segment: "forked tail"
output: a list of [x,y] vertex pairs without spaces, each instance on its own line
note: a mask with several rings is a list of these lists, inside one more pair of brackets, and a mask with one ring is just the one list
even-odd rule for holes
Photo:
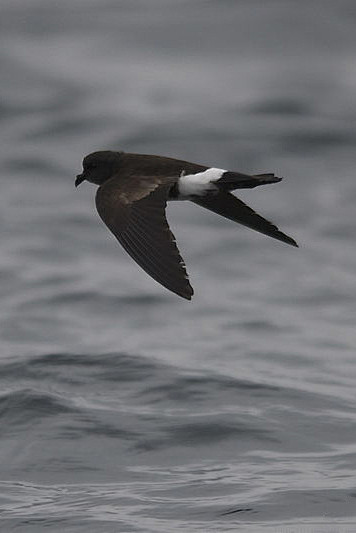
[[226,171],[222,176],[216,183],[220,190],[224,191],[228,191],[237,189],[248,188],[253,188],[262,185],[266,184],[277,183],[283,179],[276,176],[272,173],[267,173],[255,175],[248,175],[236,172]]

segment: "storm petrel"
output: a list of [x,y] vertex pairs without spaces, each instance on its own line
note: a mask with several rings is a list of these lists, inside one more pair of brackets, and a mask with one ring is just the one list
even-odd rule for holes
[[194,291],[190,284],[184,262],[180,254],[166,218],[166,201],[177,200],[188,200],[226,218],[293,246],[298,246],[294,239],[283,233],[273,224],[256,213],[230,192],[237,189],[252,188],[265,184],[276,183],[282,180],[271,173],[250,175],[202,165],[167,157],[110,151],[97,151],[86,156],[83,161],[83,172],[76,177],[75,186],[86,180],[99,186],[96,195],[96,207],[101,218],[131,257],[154,279],[169,290],[190,301]]

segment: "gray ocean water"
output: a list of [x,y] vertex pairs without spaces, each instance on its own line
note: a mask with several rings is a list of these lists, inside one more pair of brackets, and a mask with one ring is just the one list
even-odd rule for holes
[[[1,94],[0,295],[0,530],[6,532],[153,532],[350,533],[356,531],[356,254],[355,246],[356,158],[356,3],[352,0],[237,0],[60,0],[1,0],[0,35]],[[94,187],[86,182],[76,191],[73,183],[84,155],[99,148],[168,155],[209,165],[254,173],[271,171],[286,178],[282,183],[240,193],[241,198],[300,242],[297,250],[185,203],[170,205],[167,213],[196,291],[192,302],[183,301],[154,282],[125,254],[101,222],[94,208]]]

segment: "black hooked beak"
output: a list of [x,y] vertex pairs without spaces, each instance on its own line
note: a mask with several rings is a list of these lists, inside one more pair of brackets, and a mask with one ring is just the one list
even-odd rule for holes
[[76,178],[75,183],[75,187],[78,187],[86,178],[84,174],[84,173],[77,175]]

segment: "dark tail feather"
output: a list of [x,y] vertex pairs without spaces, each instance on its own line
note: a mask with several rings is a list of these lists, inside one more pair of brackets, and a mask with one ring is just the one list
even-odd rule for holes
[[195,197],[192,201],[197,204],[226,218],[255,230],[266,235],[296,247],[299,247],[295,240],[282,232],[273,224],[259,215],[235,196],[226,192],[221,192],[215,196]]
[[283,179],[276,176],[272,173],[268,173],[255,175],[248,175],[236,172],[226,171],[222,176],[216,183],[221,190],[227,191],[244,188],[253,188],[261,185],[275,183],[279,182]]

